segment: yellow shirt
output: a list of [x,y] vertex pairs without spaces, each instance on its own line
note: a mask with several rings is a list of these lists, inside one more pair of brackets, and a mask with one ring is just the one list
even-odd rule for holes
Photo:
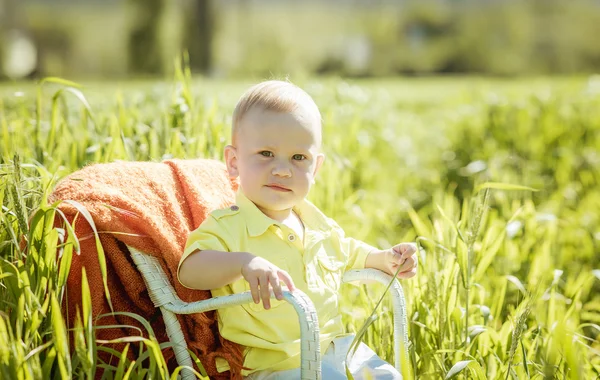
[[[266,216],[242,193],[238,192],[235,206],[212,212],[197,230],[189,235],[184,253],[178,266],[195,250],[214,250],[226,252],[248,252],[266,259],[290,274],[296,287],[306,293],[315,305],[319,318],[321,350],[322,354],[334,338],[345,333],[338,307],[338,293],[343,273],[347,270],[364,268],[366,258],[375,248],[355,239],[344,237],[344,232],[332,219],[328,218],[307,200],[293,209],[305,225],[304,242],[288,227]],[[272,299],[270,310],[265,310],[262,303],[256,304],[252,303],[218,310],[219,331],[222,336],[245,347],[245,366],[252,369],[241,373],[245,376],[257,370],[284,370],[300,367],[300,332],[296,312],[288,302]],[[213,296],[223,296],[250,290],[249,283],[242,278],[236,282],[211,291]],[[217,360],[218,371],[224,371],[229,368],[227,362]],[[200,276],[202,268],[197,268]]]

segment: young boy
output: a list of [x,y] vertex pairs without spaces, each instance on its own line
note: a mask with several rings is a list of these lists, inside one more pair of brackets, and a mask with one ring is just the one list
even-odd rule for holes
[[[345,237],[341,228],[305,199],[324,158],[321,148],[321,115],[310,95],[291,83],[279,81],[268,81],[253,86],[240,99],[233,114],[232,143],[225,148],[224,154],[229,176],[239,179],[239,189],[234,207],[212,212],[200,227],[190,234],[178,271],[178,278],[183,286],[195,289],[210,289],[214,297],[250,290],[255,303],[218,310],[220,335],[245,347],[244,375],[251,379],[300,379],[300,334],[296,314],[291,305],[282,300],[282,284],[290,290],[300,289],[310,297],[317,310],[320,328],[323,379],[345,379],[344,359],[353,337],[345,334],[338,305],[338,293],[343,273],[350,269],[373,268],[392,274],[400,267],[399,278],[409,278],[417,274],[416,246],[411,243],[404,243],[385,250],[379,250],[360,241]],[[367,368],[372,379],[397,379],[401,377],[394,367],[381,359],[363,343],[349,366],[357,380]],[[227,370],[227,363],[218,363],[219,370]],[[270,301],[270,287],[278,299]]]

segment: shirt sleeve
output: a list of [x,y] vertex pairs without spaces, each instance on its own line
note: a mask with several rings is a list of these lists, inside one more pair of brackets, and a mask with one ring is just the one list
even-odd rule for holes
[[376,248],[366,243],[356,239],[349,237],[345,237],[341,239],[343,249],[345,249],[348,253],[349,260],[347,266],[348,270],[353,269],[364,269],[367,257],[370,253],[377,250]]
[[209,215],[200,226],[189,234],[183,254],[179,262],[177,272],[177,276],[179,283],[179,272],[181,265],[187,257],[196,251],[207,250],[211,250],[227,252],[231,251],[229,246],[227,244],[225,240],[232,241],[226,238],[227,231],[221,226],[217,219],[210,215]]
[[346,266],[347,270],[358,269],[364,269],[367,256],[374,251],[378,249],[362,241],[350,237],[346,237],[343,229],[334,221],[330,219],[329,221],[335,231],[336,231],[340,238],[341,248],[343,252],[347,255],[348,259]]

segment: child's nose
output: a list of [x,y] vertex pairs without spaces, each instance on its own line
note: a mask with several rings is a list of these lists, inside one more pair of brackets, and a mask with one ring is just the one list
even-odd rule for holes
[[272,173],[274,176],[286,177],[290,177],[291,175],[291,170],[288,165],[281,163],[280,164],[276,164],[273,168]]

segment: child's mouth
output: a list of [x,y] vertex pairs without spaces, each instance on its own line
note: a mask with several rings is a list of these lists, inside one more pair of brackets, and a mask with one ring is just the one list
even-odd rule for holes
[[291,192],[291,189],[286,188],[286,187],[276,184],[270,184],[266,186],[271,189],[276,191],[287,192]]

